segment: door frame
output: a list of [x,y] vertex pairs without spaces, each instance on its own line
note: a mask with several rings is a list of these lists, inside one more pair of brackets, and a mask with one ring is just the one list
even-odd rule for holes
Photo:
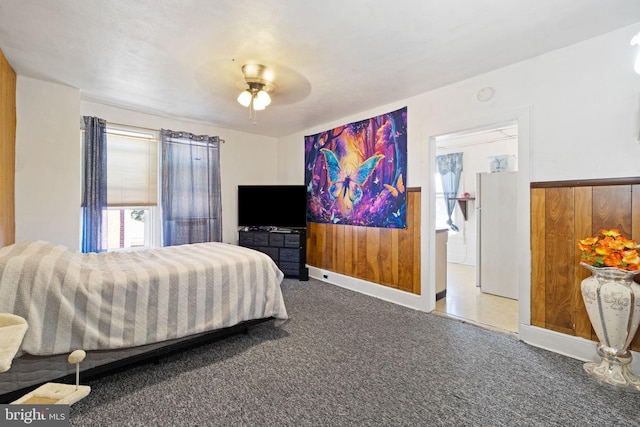
[[426,311],[433,311],[435,307],[435,295],[436,291],[435,274],[435,253],[435,186],[433,180],[436,152],[435,143],[437,138],[497,127],[509,123],[518,123],[518,167],[517,234],[514,240],[514,246],[518,268],[518,330],[530,324],[530,295],[531,283],[530,278],[531,266],[530,243],[530,194],[529,189],[531,180],[530,163],[530,140],[532,107],[526,107],[521,109],[491,113],[485,116],[469,118],[465,120],[459,119],[444,123],[429,124],[429,128],[423,128],[421,133],[425,135],[422,153],[422,189],[428,189],[428,197],[421,197],[421,234],[426,237],[421,240],[422,265],[421,288],[423,292]]

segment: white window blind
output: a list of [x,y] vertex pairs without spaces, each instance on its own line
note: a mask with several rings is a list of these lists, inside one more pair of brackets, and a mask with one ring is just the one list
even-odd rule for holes
[[158,137],[154,134],[107,127],[107,203],[109,207],[128,206],[157,206],[158,195]]

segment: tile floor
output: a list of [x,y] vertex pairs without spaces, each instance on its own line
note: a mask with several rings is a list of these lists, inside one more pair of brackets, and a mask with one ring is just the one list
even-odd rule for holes
[[475,267],[456,263],[448,263],[447,272],[447,292],[446,297],[436,302],[436,314],[457,318],[481,326],[509,333],[518,333],[518,301],[480,292],[480,288],[475,286]]

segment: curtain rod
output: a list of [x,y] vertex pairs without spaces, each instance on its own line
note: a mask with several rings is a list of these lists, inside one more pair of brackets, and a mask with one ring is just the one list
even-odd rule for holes
[[[139,129],[151,131],[160,133],[161,130],[159,129],[150,128],[141,126],[137,126],[128,124],[123,124],[109,121],[105,121],[109,124],[113,125]],[[226,141],[218,136],[218,141],[223,144],[226,142]],[[83,122],[80,129],[84,129],[84,123]]]
[[[158,129],[154,129],[140,126],[136,126],[118,123],[107,121],[107,124],[110,124],[118,126],[131,127],[135,127],[141,129],[148,130],[156,132],[160,132],[162,130]],[[225,142],[226,141],[218,136],[218,140],[219,142],[224,144]],[[191,133],[192,132],[188,132],[184,131],[187,133]]]

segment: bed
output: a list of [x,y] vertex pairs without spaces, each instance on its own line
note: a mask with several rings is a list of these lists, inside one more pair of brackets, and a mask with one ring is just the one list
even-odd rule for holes
[[146,354],[157,355],[162,348],[175,349],[178,345],[219,335],[268,319],[283,322],[288,318],[280,287],[284,275],[266,254],[246,248],[223,243],[203,243],[168,247],[152,250],[82,254],[44,241],[28,241],[0,248],[0,312],[11,313],[25,318],[29,326],[11,369],[0,375],[0,395],[66,375],[71,368],[60,362],[72,351],[80,348],[88,352],[82,369],[96,369],[100,366],[110,366],[121,360]]

